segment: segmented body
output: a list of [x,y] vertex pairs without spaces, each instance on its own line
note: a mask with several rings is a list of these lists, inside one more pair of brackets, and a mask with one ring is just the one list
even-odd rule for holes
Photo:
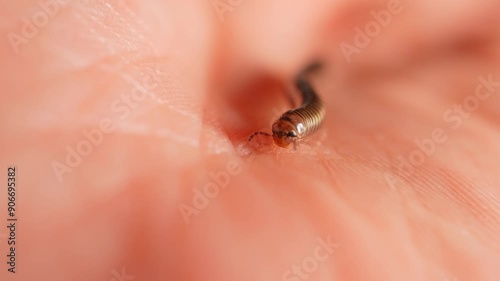
[[287,111],[275,122],[285,122],[288,120],[294,120],[294,124],[297,130],[299,134],[301,123],[305,131],[299,137],[306,137],[315,132],[319,128],[325,117],[325,108],[323,103],[310,84],[305,78],[297,78],[296,85],[302,94],[303,102],[299,108]]
[[250,136],[249,141],[256,135],[259,134],[273,137],[275,144],[281,147],[288,147],[289,145],[309,136],[319,128],[325,117],[326,112],[324,104],[313,88],[305,77],[305,74],[309,71],[306,71],[298,77],[295,82],[296,86],[302,95],[302,102],[301,106],[295,109],[285,112],[278,120],[273,123],[272,129],[273,135],[262,132],[256,132]]

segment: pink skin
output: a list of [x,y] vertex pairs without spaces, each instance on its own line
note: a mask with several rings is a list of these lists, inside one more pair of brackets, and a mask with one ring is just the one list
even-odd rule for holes
[[[405,8],[348,64],[339,47],[342,41],[352,44],[355,30],[374,19],[370,11],[384,9],[388,1],[243,1],[220,20],[210,1],[109,1],[107,6],[98,1],[72,1],[48,20],[15,54],[6,34],[22,31],[23,20],[41,9],[37,0],[4,1],[0,15],[0,31],[4,39],[0,45],[2,99],[0,111],[2,183],[7,183],[6,166],[18,167],[18,274],[7,273],[5,225],[0,229],[0,280],[116,280],[122,269],[136,280],[437,280],[498,280],[500,253],[500,134],[500,88],[482,86],[477,77],[492,75],[494,81],[500,81],[499,1],[423,1],[400,2]],[[246,138],[255,131],[267,128],[288,107],[283,87],[304,66],[317,57],[323,58],[327,67],[312,80],[326,104],[327,116],[323,127],[298,149],[278,149],[265,145],[256,150],[247,150]],[[67,163],[69,171],[59,181],[52,164]],[[0,192],[2,226],[6,220],[6,187]],[[472,110],[476,88],[482,94],[493,91]],[[67,154],[77,150],[89,153],[79,159]]]

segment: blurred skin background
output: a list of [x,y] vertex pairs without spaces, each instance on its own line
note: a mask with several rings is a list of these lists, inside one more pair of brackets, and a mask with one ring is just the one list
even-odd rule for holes
[[[303,0],[137,1],[0,0],[1,113],[1,177],[0,280],[115,280],[431,280],[440,281],[497,280],[500,276],[500,164],[500,63],[498,1],[307,1]],[[295,93],[291,83],[296,74],[314,60],[321,60],[325,67],[310,79],[327,106],[327,117],[321,129],[296,149],[279,149],[263,137],[250,144],[246,140],[254,131],[270,131],[272,122],[290,106],[287,95]],[[7,174],[7,167],[16,166],[16,274],[9,272]]]

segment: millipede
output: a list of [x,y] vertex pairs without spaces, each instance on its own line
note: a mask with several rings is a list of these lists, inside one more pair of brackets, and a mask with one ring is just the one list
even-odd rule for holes
[[286,149],[291,144],[296,145],[298,141],[302,140],[318,130],[324,119],[326,112],[324,104],[308,80],[305,74],[307,74],[321,66],[318,64],[313,64],[300,73],[295,80],[295,85],[302,95],[302,102],[299,107],[285,112],[272,124],[272,134],[264,132],[256,132],[249,136],[248,142],[250,141],[257,135],[262,135],[272,137],[275,144]]

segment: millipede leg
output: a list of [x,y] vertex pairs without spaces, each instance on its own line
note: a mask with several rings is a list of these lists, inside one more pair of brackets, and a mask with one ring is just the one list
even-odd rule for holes
[[250,136],[248,140],[249,142],[257,135],[262,135],[270,137],[272,136],[271,134],[263,132],[256,132],[251,135]]

